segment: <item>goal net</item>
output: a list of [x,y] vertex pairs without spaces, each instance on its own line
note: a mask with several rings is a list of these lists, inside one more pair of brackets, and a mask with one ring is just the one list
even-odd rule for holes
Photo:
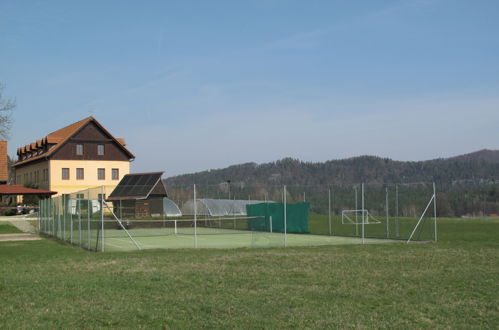
[[364,209],[360,209],[356,210],[343,210],[342,213],[342,224],[362,224],[363,221],[364,223],[365,224],[378,224],[382,222],[378,220],[378,219],[371,214],[370,214],[368,210]]

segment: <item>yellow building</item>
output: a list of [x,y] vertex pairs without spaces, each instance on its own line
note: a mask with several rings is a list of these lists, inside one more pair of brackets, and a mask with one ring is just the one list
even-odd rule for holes
[[32,185],[42,189],[56,191],[58,195],[71,193],[99,186],[104,186],[106,197],[110,194],[123,176],[130,173],[130,163],[135,157],[126,147],[124,140],[113,137],[93,116],[84,119],[49,134],[40,140],[17,149],[18,160],[14,164],[16,185]]

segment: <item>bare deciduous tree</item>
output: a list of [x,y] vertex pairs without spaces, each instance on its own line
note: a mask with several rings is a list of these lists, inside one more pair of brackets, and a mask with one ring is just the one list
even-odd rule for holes
[[2,84],[0,84],[0,138],[5,139],[9,137],[10,130],[12,122],[12,116],[11,118],[12,111],[16,106],[15,100],[11,99],[4,98],[3,93],[5,86]]

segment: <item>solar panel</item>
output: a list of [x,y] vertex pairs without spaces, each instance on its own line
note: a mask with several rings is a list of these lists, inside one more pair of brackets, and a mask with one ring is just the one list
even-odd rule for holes
[[131,199],[147,198],[149,194],[158,183],[162,185],[161,178],[163,172],[151,172],[153,173],[130,174],[125,175],[109,197],[110,200]]

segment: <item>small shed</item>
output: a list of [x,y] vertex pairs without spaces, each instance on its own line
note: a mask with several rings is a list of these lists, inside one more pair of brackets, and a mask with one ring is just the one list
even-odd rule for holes
[[130,218],[158,217],[163,216],[169,217],[182,215],[181,211],[175,203],[169,199],[162,177],[164,172],[152,172],[146,173],[129,174],[125,175],[110,195],[106,200],[112,202],[114,211],[117,216],[123,219]]

